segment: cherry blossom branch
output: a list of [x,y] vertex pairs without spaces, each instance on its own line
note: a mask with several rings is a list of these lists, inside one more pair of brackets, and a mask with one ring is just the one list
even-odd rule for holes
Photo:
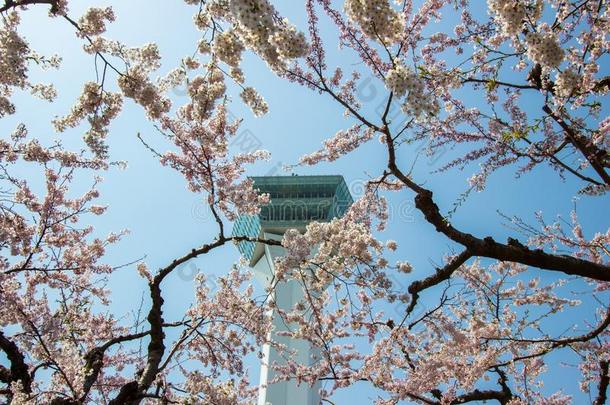
[[[30,319],[26,319],[27,323],[34,333],[50,363],[49,366],[53,366],[59,373],[62,377],[71,393],[76,398],[76,390],[67,374],[54,358],[51,351],[48,346],[45,342],[42,334],[37,327]],[[24,313],[22,313],[23,318],[28,316]],[[63,400],[60,400],[59,405],[63,404]]]
[[546,154],[540,148],[537,144],[532,142],[524,136],[523,140],[530,145],[531,145],[544,156],[549,156],[552,162],[556,164],[582,180],[596,185],[604,185],[596,180],[584,175],[568,165],[559,159],[556,155],[565,145],[558,148],[550,153]]
[[462,80],[462,83],[470,83],[468,82],[477,83],[481,83],[497,85],[521,89],[534,89],[538,90],[539,88],[533,85],[528,85],[516,84],[500,81],[489,79],[467,78]]
[[97,380],[104,365],[103,358],[106,350],[107,350],[112,346],[118,344],[142,338],[149,335],[150,331],[147,331],[118,337],[114,338],[99,346],[89,351],[84,357],[85,361],[85,369],[89,370],[83,384],[83,391],[80,401],[81,403],[85,401],[92,387]]
[[322,91],[327,93],[340,104],[347,109],[348,109],[351,114],[367,126],[376,130],[379,130],[379,127],[369,121],[347,102],[338,95],[328,86],[321,70],[315,70],[321,82],[322,86]]
[[5,354],[10,363],[10,370],[3,369],[5,370],[0,375],[1,379],[5,382],[10,385],[11,382],[21,381],[24,392],[29,393],[31,392],[32,379],[29,373],[28,366],[25,361],[25,357],[16,344],[4,335],[2,331],[0,331],[0,348]]
[[451,285],[448,285],[443,292],[440,297],[438,305],[434,308],[428,311],[417,319],[411,322],[406,328],[410,330],[413,329],[416,325],[425,320],[431,316],[438,311],[444,308],[447,303],[452,298],[447,297],[446,294]]
[[[106,57],[100,52],[96,51],[95,56],[101,58],[104,63],[104,78],[105,76],[106,67],[109,67],[116,73],[120,76],[125,76],[126,74],[117,69],[112,63],[108,61]],[[84,32],[80,26],[77,22],[68,16],[64,14],[63,18],[71,24],[71,25],[75,27],[78,32]],[[83,35],[91,45],[93,45],[93,41],[89,35]],[[102,87],[103,85],[103,79],[102,81]]]
[[606,89],[610,88],[610,76],[606,76],[598,81],[593,87],[593,91],[600,92],[605,90]]
[[408,291],[411,295],[411,301],[406,311],[405,318],[409,316],[417,304],[419,293],[429,288],[449,279],[455,271],[469,259],[474,255],[467,249],[461,253],[450,261],[447,265],[442,268],[437,269],[436,273],[422,280],[415,281],[409,285]]
[[363,39],[358,37],[351,26],[343,20],[341,14],[331,7],[330,1],[326,0],[318,0],[327,14],[332,18],[334,22],[341,31],[342,36],[347,39],[350,45],[360,56],[363,61],[380,77],[384,77],[384,75],[378,64],[380,59],[376,51],[367,44]]
[[526,355],[517,357],[505,362],[497,364],[488,369],[494,369],[500,367],[504,367],[519,361],[526,360],[546,355],[547,354],[556,349],[565,347],[575,343],[583,343],[596,338],[606,330],[610,324],[610,307],[608,307],[605,317],[601,323],[594,329],[583,335],[563,339],[551,340],[550,339],[544,340],[531,340],[530,343],[551,343],[548,347],[540,351]]
[[5,383],[10,384],[11,380],[11,372],[3,366],[0,366],[0,381]]
[[5,0],[4,6],[0,7],[0,13],[5,12],[12,8],[21,7],[29,5],[40,4],[46,4],[51,5],[51,13],[57,12],[58,2],[57,0],[23,0],[16,2],[13,0]]
[[593,168],[608,186],[610,183],[610,176],[603,167],[608,165],[600,162],[600,158],[602,159],[607,155],[607,151],[599,150],[584,139],[571,127],[565,121],[565,120],[552,111],[548,105],[545,105],[542,110],[549,115],[555,122],[561,126],[571,143],[578,149],[589,162]]
[[140,378],[123,385],[115,398],[110,401],[110,405],[116,405],[128,403],[137,404],[157,377],[165,350],[164,340],[165,336],[163,328],[164,323],[162,310],[163,302],[161,284],[168,275],[179,266],[199,256],[207,253],[229,242],[241,242],[246,241],[264,243],[269,245],[282,246],[280,241],[240,236],[219,237],[214,243],[206,244],[175,260],[169,265],[159,270],[149,283],[150,295],[152,302],[147,318],[150,325],[150,340],[147,351],[147,361]]
[[[394,139],[387,124],[380,128],[355,111],[351,105],[341,98],[329,87],[325,83],[321,72],[315,71],[322,81],[322,90],[346,108],[360,121],[369,128],[384,133],[388,152],[388,170],[416,194],[415,205],[424,215],[427,221],[435,227],[437,231],[467,248],[473,256],[487,257],[503,261],[517,262],[547,270],[558,271],[566,274],[581,276],[601,281],[610,281],[610,267],[565,255],[557,255],[545,253],[541,250],[532,250],[523,245],[515,239],[509,238],[508,245],[497,242],[491,237],[478,238],[470,234],[462,232],[453,227],[446,218],[441,215],[439,208],[433,200],[431,191],[420,186],[403,173],[397,166]],[[610,175],[608,179],[610,185]]]
[[506,404],[514,397],[510,391],[501,390],[503,391],[489,390],[481,390],[475,389],[474,391],[459,396],[452,401],[451,400],[451,404],[462,404],[477,401],[497,400],[502,405]]
[[601,281],[610,281],[610,267],[602,264],[595,263],[570,256],[550,254],[538,249],[532,250],[510,237],[507,245],[497,242],[491,237],[478,238],[468,233],[464,233],[453,227],[449,221],[441,215],[440,210],[434,201],[432,192],[418,185],[401,171],[396,164],[396,157],[394,147],[394,142],[387,127],[384,127],[388,152],[388,169],[409,188],[416,193],[415,202],[416,208],[423,213],[426,220],[435,227],[435,229],[455,242],[465,246],[472,255],[491,258],[503,261],[517,262],[542,269],[562,272],[566,274],[580,276]]
[[607,359],[599,362],[600,368],[600,380],[598,386],[598,396],[593,404],[596,405],[601,405],[606,403],[607,397],[607,390],[610,383],[610,379],[609,368],[610,363]]
[[[521,85],[487,79],[466,78],[461,82],[475,82],[499,85],[516,88],[525,89],[530,89],[545,90],[553,94],[555,93],[555,83],[549,79],[546,83],[543,88],[541,75],[542,73],[541,66],[538,64],[529,72],[528,79],[533,85]],[[598,80],[593,86],[592,91],[595,92],[602,92],[606,88],[610,87],[610,76],[606,76]]]

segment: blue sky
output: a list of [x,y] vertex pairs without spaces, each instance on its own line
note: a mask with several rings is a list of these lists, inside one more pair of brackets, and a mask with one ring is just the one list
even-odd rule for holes
[[[101,186],[101,202],[110,206],[108,212],[100,218],[90,218],[101,235],[126,228],[132,232],[106,255],[110,264],[119,265],[145,256],[151,270],[163,266],[192,248],[213,239],[217,231],[200,197],[189,192],[180,174],[161,166],[136,138],[138,133],[158,150],[165,151],[168,147],[144,116],[143,110],[128,100],[120,117],[112,125],[109,139],[111,159],[128,161],[127,170],[112,169],[102,176],[106,179]],[[250,111],[238,103],[230,105],[231,113],[244,118],[242,129],[258,140],[262,148],[272,152],[272,161],[252,165],[249,175],[280,174],[279,166],[297,163],[300,156],[318,149],[324,139],[351,125],[351,121],[344,118],[342,109],[328,99],[299,86],[277,79],[255,55],[247,54],[244,61],[247,83],[258,89],[270,105],[270,113],[262,118],[254,118]],[[80,146],[82,128],[61,134],[55,134],[50,122],[54,116],[66,114],[79,94],[83,81],[95,80],[93,58],[82,51],[71,27],[62,19],[49,19],[43,6],[23,14],[22,32],[40,54],[59,53],[63,58],[62,69],[40,73],[33,68],[31,78],[54,83],[60,91],[57,101],[51,104],[18,93],[17,99],[18,114],[0,121],[0,128],[6,135],[20,122],[27,123],[31,134],[44,139],[61,138],[66,145]],[[534,212],[541,210],[550,222],[558,214],[567,218],[574,205],[574,197],[581,184],[570,179],[564,182],[549,169],[539,168],[517,180],[512,169],[501,170],[493,175],[485,192],[472,194],[452,218],[456,226],[478,236],[488,235],[504,240],[515,233],[501,225],[504,221],[497,213],[520,216],[527,222],[534,223]],[[154,41],[158,44],[163,58],[162,74],[193,51],[199,36],[191,24],[194,8],[175,2],[134,0],[117,2],[87,1],[72,2],[70,14],[78,17],[88,5],[112,4],[118,19],[111,26],[108,35],[134,46]],[[413,207],[410,194],[404,193],[388,195],[391,212],[389,228],[379,238],[396,240],[400,246],[397,257],[407,258],[416,268],[411,278],[421,278],[433,272],[431,261],[439,263],[451,246],[446,239],[440,237]],[[333,163],[294,169],[297,174],[342,174],[355,193],[367,178],[377,176],[386,165],[383,147],[374,141],[352,154]],[[413,175],[435,192],[438,204],[445,213],[461,193],[468,189],[467,179],[478,167],[432,175],[428,174],[457,154],[449,150],[435,161],[421,157]],[[132,266],[119,270],[110,281],[112,308],[118,313],[127,313],[137,309],[146,286]],[[166,319],[178,318],[191,301],[193,286],[191,269],[185,267],[164,282]],[[602,210],[608,206],[608,198],[577,198],[576,204],[586,235],[607,229],[610,222]],[[235,247],[228,246],[194,262],[197,268],[209,274],[224,274],[239,257]],[[561,389],[582,399],[576,381],[578,374],[571,368],[562,368],[545,378],[545,390],[552,392]],[[375,393],[365,384],[337,396],[337,403],[366,404]],[[281,13],[302,28],[305,14],[302,2],[281,0],[277,6]],[[360,69],[353,55],[339,51],[335,40],[328,41],[329,67],[339,63]],[[374,80],[362,93],[375,92],[365,107],[371,113],[383,101],[384,87]],[[413,158],[414,148],[400,150],[399,161],[408,166]],[[172,97],[179,106],[186,100],[178,88]],[[325,34],[332,34],[334,30],[326,19],[321,18]],[[550,277],[549,273],[532,270],[531,276],[540,274],[543,280]],[[252,364],[251,381],[258,381],[256,365]],[[90,180],[83,176],[83,184],[90,185]],[[237,142],[233,146],[236,150],[244,145]],[[229,92],[237,99],[237,92],[233,89]]]

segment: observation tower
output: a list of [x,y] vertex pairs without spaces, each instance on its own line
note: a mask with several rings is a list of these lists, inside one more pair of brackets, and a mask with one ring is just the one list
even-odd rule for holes
[[[233,227],[233,235],[255,237],[267,239],[281,240],[285,231],[293,228],[303,232],[307,224],[313,221],[326,222],[342,215],[354,201],[342,176],[333,175],[317,176],[293,176],[252,177],[255,189],[270,195],[270,204],[262,207],[259,216],[240,216]],[[285,364],[285,360],[278,351],[267,344],[263,348],[263,358],[261,366],[258,405],[316,405],[320,403],[319,391],[320,387],[319,383],[311,387],[306,383],[297,384],[296,381],[283,381],[270,384],[274,377],[273,364]],[[272,246],[251,242],[240,242],[237,247],[253,269],[255,278],[266,288],[273,279],[275,258],[284,256],[285,250],[280,246]],[[312,365],[320,353],[306,341],[277,335],[278,332],[288,331],[297,326],[286,323],[277,312],[272,311],[273,326],[269,336],[272,340],[286,346],[288,352],[296,352],[295,360],[304,366]],[[303,299],[303,288],[296,280],[288,280],[278,284],[269,298],[275,300],[276,307],[284,311],[291,311],[295,304]]]

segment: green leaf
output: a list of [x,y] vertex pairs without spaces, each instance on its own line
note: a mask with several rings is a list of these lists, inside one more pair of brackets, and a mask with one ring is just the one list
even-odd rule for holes
[[486,87],[488,91],[492,91],[497,87],[497,83],[496,80],[492,79],[487,82]]

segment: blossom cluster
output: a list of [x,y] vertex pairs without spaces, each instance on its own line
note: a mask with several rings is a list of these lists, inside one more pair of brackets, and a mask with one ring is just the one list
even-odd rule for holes
[[427,115],[435,115],[439,109],[438,103],[432,93],[426,93],[422,78],[411,69],[403,65],[399,64],[388,72],[385,79],[386,87],[398,97],[402,97],[408,93],[408,94],[402,107],[405,112],[411,114],[417,118]]
[[488,7],[496,16],[502,30],[505,35],[515,35],[521,32],[526,14],[525,7],[520,1],[510,0],[488,0]]
[[115,15],[111,7],[107,7],[105,8],[89,8],[85,14],[79,19],[78,24],[80,31],[76,34],[83,37],[100,35],[106,31],[106,21],[111,22],[115,20]]
[[19,33],[17,29],[21,20],[17,13],[13,12],[3,16],[0,28],[0,118],[15,113],[15,106],[11,100],[14,88],[29,89],[31,94],[44,100],[51,101],[55,98],[57,93],[53,85],[48,84],[32,83],[28,80],[28,62],[34,62],[43,68],[59,68],[60,58],[55,56],[48,58],[43,57],[31,50],[27,42]]
[[17,87],[21,88],[25,87],[25,79],[27,70],[26,57],[29,53],[29,48],[26,42],[19,35],[16,29],[19,22],[18,14],[12,13],[4,21],[0,33],[0,118],[5,115],[14,113],[15,109],[9,98],[12,93],[11,87]]
[[368,128],[363,130],[361,126],[355,126],[347,130],[338,131],[332,138],[325,140],[323,149],[311,153],[300,158],[300,164],[313,165],[321,161],[333,161],[346,154],[354,150],[364,143],[368,141],[373,137],[374,131]]
[[563,71],[558,73],[555,82],[555,92],[558,96],[563,97],[569,97],[573,95],[576,89],[578,89],[581,81],[581,76],[576,72],[572,69],[567,69]]
[[424,89],[421,79],[418,76],[413,70],[403,65],[398,65],[386,74],[386,85],[390,91],[391,91],[398,97],[404,96],[407,92],[422,93]]
[[189,103],[181,107],[180,112],[183,117],[190,121],[202,121],[209,118],[214,110],[215,104],[225,94],[226,88],[224,81],[224,75],[217,69],[209,69],[207,76],[198,75],[188,82],[187,90],[190,97]]
[[610,150],[610,115],[603,120],[599,124],[599,126],[596,131],[592,139],[593,144],[597,146],[606,150]]
[[238,38],[233,30],[227,30],[217,35],[214,41],[212,49],[214,53],[214,55],[227,64],[231,66],[238,66],[241,60],[241,55],[244,49],[244,46]]
[[549,68],[554,68],[559,66],[563,60],[564,56],[564,51],[561,47],[555,35],[549,32],[544,33],[531,32],[527,34],[525,39],[527,47],[527,56],[533,61]]
[[268,112],[268,105],[261,95],[252,87],[247,87],[239,94],[244,103],[250,107],[256,117],[264,115]]
[[268,0],[217,0],[207,2],[205,8],[206,14],[225,20],[232,24],[233,28],[229,30],[230,34],[223,33],[213,40],[221,43],[211,46],[218,54],[220,59],[233,66],[237,66],[242,51],[244,47],[254,51],[263,58],[272,69],[279,72],[284,68],[287,62],[305,55],[309,49],[304,34],[298,31],[285,19],[278,18],[276,10]]
[[356,23],[367,37],[388,45],[392,44],[400,40],[403,33],[404,25],[404,20],[401,14],[392,7],[388,0],[346,0],[344,6],[345,11],[350,20]]
[[140,47],[128,48],[120,44],[107,43],[110,51],[121,57],[132,65],[127,71],[118,78],[118,84],[122,92],[124,97],[130,98],[143,107],[151,120],[159,120],[164,114],[168,113],[171,107],[171,102],[162,92],[160,86],[150,78],[150,74],[160,67],[160,59],[159,50],[156,44],[150,43]]
[[269,42],[276,47],[276,50],[281,60],[292,60],[304,56],[308,47],[304,34],[297,31],[295,27],[290,25],[286,19],[283,26],[275,31],[269,38]]
[[87,82],[83,88],[83,92],[76,104],[68,115],[54,120],[54,125],[57,131],[64,132],[68,127],[72,128],[77,126],[86,117],[90,124],[90,128],[87,132],[84,139],[87,144],[96,155],[101,156],[105,156],[107,152],[104,140],[108,132],[108,127],[113,119],[118,115],[121,110],[123,98],[118,94],[104,91],[99,85],[93,82]]

